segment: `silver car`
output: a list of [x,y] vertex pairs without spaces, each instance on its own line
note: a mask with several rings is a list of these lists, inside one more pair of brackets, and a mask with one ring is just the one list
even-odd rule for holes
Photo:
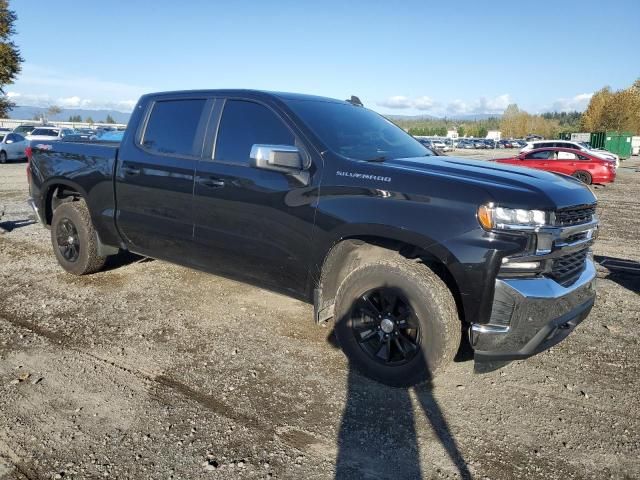
[[26,158],[25,150],[28,145],[28,141],[22,135],[15,133],[8,133],[0,132],[0,163],[3,164],[10,160],[20,159],[21,160]]

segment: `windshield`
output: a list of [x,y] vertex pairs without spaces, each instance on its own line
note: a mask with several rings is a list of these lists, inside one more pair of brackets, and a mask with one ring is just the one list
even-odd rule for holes
[[385,160],[395,158],[418,157],[428,155],[427,149],[411,136],[379,114],[365,108],[349,104],[308,100],[287,100],[288,105],[307,125],[331,151],[346,157],[359,160]]
[[59,132],[59,130],[49,129],[41,129],[35,128],[31,133],[32,136],[39,136],[37,135],[46,136],[58,136]]

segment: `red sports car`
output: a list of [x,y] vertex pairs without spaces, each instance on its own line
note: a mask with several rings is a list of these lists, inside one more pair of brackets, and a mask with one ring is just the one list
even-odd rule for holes
[[563,148],[541,148],[521,153],[516,157],[496,159],[496,162],[539,169],[573,176],[587,184],[597,183],[599,184],[613,182],[616,176],[616,170],[615,161],[605,160],[582,151]]

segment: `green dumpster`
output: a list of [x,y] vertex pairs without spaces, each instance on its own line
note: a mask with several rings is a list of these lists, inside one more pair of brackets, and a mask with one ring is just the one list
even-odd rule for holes
[[632,153],[631,138],[632,136],[630,132],[619,132],[611,131],[606,133],[604,145],[604,149],[612,153],[616,154],[621,158],[625,159],[630,157]]
[[605,148],[605,144],[606,134],[605,132],[594,132],[596,133],[591,133],[590,143],[593,148]]

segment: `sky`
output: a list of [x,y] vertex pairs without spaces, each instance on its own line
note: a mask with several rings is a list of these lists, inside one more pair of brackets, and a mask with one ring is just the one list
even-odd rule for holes
[[511,102],[530,112],[583,110],[594,92],[607,85],[614,89],[627,88],[640,74],[640,0],[582,1],[565,0],[526,2],[502,1],[325,1],[171,0],[113,0],[102,2],[15,0],[9,2],[18,15],[15,40],[25,60],[20,76],[4,89],[16,104],[130,111],[141,94],[156,91],[204,88],[249,88],[306,93],[344,99],[356,94],[366,106],[384,114],[445,116],[502,112]]

